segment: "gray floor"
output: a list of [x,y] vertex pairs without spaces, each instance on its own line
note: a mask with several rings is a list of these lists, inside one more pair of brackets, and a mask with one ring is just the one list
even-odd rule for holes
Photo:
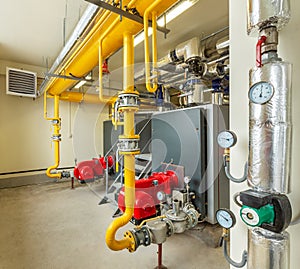
[[[47,268],[56,269],[75,268],[86,269],[106,268],[121,269],[154,268],[157,264],[157,246],[141,247],[132,255],[126,250],[115,252],[109,250],[105,244],[105,231],[110,222],[114,209],[110,204],[98,206],[99,196],[103,190],[103,184],[99,182],[85,186],[77,186],[75,190],[70,189],[70,182],[35,185],[4,189],[0,189],[0,269],[20,268],[41,269]],[[170,269],[196,269],[201,268],[214,269],[229,268],[222,255],[222,248],[209,248],[200,240],[184,234],[171,236],[163,246],[163,263]],[[122,231],[117,237],[122,238]],[[129,225],[125,230],[133,227]]]

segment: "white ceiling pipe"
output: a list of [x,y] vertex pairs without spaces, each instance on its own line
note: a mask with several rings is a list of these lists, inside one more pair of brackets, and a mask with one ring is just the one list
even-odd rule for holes
[[174,50],[170,50],[168,54],[166,56],[159,60],[158,65],[158,67],[161,67],[170,63],[183,62],[184,62],[193,57],[195,57],[199,56],[199,38],[195,37],[178,45]]

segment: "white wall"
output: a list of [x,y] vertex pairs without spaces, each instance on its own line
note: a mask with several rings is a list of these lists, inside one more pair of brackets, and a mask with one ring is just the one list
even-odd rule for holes
[[[36,99],[6,95],[5,88],[5,76],[0,76],[0,124],[1,128],[0,137],[0,173],[46,168],[54,163],[54,156],[51,147],[51,140],[50,138],[52,134],[51,123],[43,119],[43,98]],[[60,109],[62,124],[61,163],[60,167],[72,166],[74,163],[72,144],[72,139],[68,137],[68,118],[69,108],[67,102],[61,102]],[[51,104],[49,101],[49,117],[52,113]],[[72,114],[77,105],[72,104]]]
[[[36,99],[6,95],[5,75],[0,75],[0,173],[4,173],[20,171],[24,171],[47,168],[54,163],[54,153],[51,147],[51,138],[53,131],[51,123],[43,118],[43,98],[40,97]],[[108,109],[102,105],[79,104],[60,101],[60,115],[62,119],[62,125],[61,132],[62,136],[61,147],[61,162],[59,167],[67,167],[74,166],[74,160],[75,156],[79,160],[92,158],[102,154],[102,121],[108,117]],[[53,101],[48,98],[48,117],[52,117],[53,105]],[[18,175],[0,175],[0,179],[9,177]],[[86,155],[82,156],[77,153],[84,149]],[[92,119],[90,117],[91,113],[96,116]]]
[[[234,175],[238,177],[243,173],[243,166],[247,159],[248,151],[248,75],[249,69],[255,66],[255,46],[257,39],[247,36],[246,31],[246,5],[247,1],[234,0],[230,0],[230,28],[231,48],[230,55],[231,75],[230,79],[231,85],[231,104],[230,115],[231,129],[236,132],[238,139],[238,143],[231,151],[231,170]],[[290,22],[279,34],[279,55],[286,61],[293,63],[293,89],[292,93],[293,97],[293,139],[291,193],[289,197],[292,204],[294,217],[298,216],[300,212],[300,182],[298,179],[300,176],[300,171],[298,167],[300,160],[300,156],[299,152],[300,142],[297,138],[300,128],[300,119],[298,116],[300,113],[300,107],[298,103],[300,99],[300,93],[297,86],[300,84],[300,78],[299,74],[300,70],[299,34],[300,20],[300,2],[296,0],[291,0],[292,12],[292,18]],[[247,231],[246,226],[238,217],[238,225],[231,230],[231,256],[235,260],[240,262],[242,251],[247,248]],[[288,228],[291,238],[291,269],[298,269],[300,260],[299,254],[300,242],[300,225]],[[237,192],[248,188],[246,184],[239,184],[231,183],[230,187],[231,196]],[[231,201],[231,209],[239,216],[238,207]]]

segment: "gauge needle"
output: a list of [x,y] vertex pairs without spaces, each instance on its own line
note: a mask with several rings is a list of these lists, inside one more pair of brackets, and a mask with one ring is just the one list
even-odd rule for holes
[[262,85],[260,89],[260,94],[259,96],[261,99],[262,95]]
[[227,218],[222,215],[220,216],[227,221],[229,221]]

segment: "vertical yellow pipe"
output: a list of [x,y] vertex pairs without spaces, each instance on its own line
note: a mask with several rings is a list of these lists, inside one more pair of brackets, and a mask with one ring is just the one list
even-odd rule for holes
[[157,89],[157,54],[157,16],[156,12],[152,12],[152,31],[153,29],[152,38],[152,56],[153,68],[152,68],[154,72],[153,73],[154,77],[155,76],[154,80],[154,84],[156,87],[155,89]]
[[[125,211],[123,215],[112,222],[108,228],[106,234],[106,243],[109,248],[116,251],[127,248],[130,252],[135,250],[135,242],[133,236],[126,236],[120,240],[116,240],[115,237],[117,230],[128,223],[132,217],[134,212],[135,194],[135,160],[134,153],[127,152],[124,157],[124,180],[125,202]],[[134,56],[133,35],[129,33],[124,33],[123,37],[124,47],[124,61],[123,59],[124,69],[123,85],[124,91],[121,93],[136,93],[134,90],[134,76],[133,78],[134,70],[133,66],[134,60]],[[134,125],[134,114],[137,108],[131,107],[121,107],[124,115],[124,131],[123,138],[131,138],[135,136]]]
[[54,97],[54,116],[52,120],[53,122],[54,131],[53,134],[54,142],[53,140],[54,146],[54,155],[55,161],[54,165],[53,165],[49,167],[48,168],[46,172],[47,176],[51,178],[61,178],[61,173],[50,173],[59,166],[60,158],[60,126],[59,107],[59,97],[60,96],[56,95]]
[[129,93],[134,92],[134,67],[133,69],[134,61],[134,39],[132,35],[128,33],[124,33],[123,37],[124,41],[123,48],[124,52],[123,61],[123,87],[125,92]]
[[[144,15],[143,22],[144,20],[144,30],[145,40],[144,38],[145,65],[146,87],[149,92],[155,92],[157,89],[157,83],[153,83],[153,86],[151,86],[150,79],[150,58],[149,45],[148,30],[149,26],[148,19],[149,21],[149,16],[152,11],[162,0],[156,0],[145,10]],[[154,12],[152,15],[152,27],[153,31],[152,38],[152,53],[153,69],[156,67],[157,63],[157,54],[156,37],[157,39],[156,32],[156,27],[157,29],[156,20],[156,15]]]
[[103,87],[102,82],[103,76],[102,71],[103,73],[102,65],[103,61],[102,52],[102,43],[104,39],[116,26],[120,21],[118,16],[113,22],[105,31],[101,36],[99,40],[99,47],[98,51],[99,63],[99,97],[100,101],[109,103],[113,103],[116,99],[115,97],[104,97],[103,94]]
[[[120,19],[118,16],[113,22],[105,31],[101,36],[99,39],[98,57],[99,59],[99,97],[100,101],[109,103],[113,103],[115,102],[117,98],[113,97],[104,97],[103,94],[103,87],[102,82],[103,76],[102,71],[102,65],[104,58],[103,60],[102,53],[102,43],[105,37],[116,27],[119,22],[120,24]],[[132,0],[128,3],[127,7],[130,8],[135,4],[137,0]],[[127,42],[123,42],[124,44]]]

